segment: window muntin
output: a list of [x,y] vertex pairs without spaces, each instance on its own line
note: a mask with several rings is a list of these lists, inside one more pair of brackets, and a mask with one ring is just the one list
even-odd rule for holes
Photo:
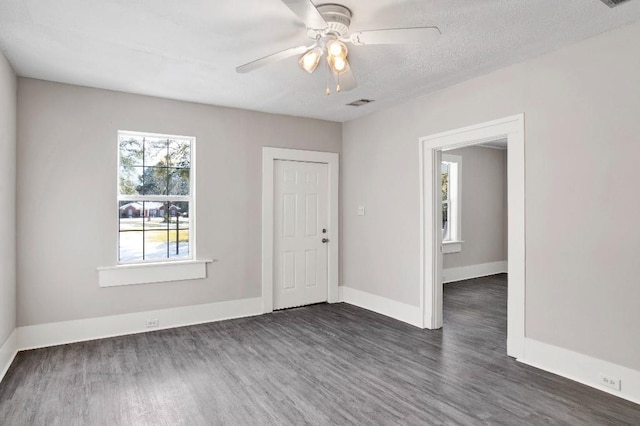
[[193,171],[193,156],[195,139],[181,136],[146,134],[130,132],[118,132],[119,179],[118,192],[118,263],[135,263],[193,259],[193,208],[194,204]]

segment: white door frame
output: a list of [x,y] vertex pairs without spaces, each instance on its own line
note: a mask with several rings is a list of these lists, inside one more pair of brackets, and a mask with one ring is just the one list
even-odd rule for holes
[[273,312],[273,281],[274,217],[274,161],[282,160],[321,163],[328,164],[328,240],[328,303],[335,303],[339,301],[338,289],[339,271],[339,153],[300,150],[268,147],[263,147],[262,160],[262,291],[263,313]]
[[524,356],[525,325],[525,161],[524,138],[524,113],[509,117],[420,138],[419,143],[420,162],[421,254],[421,308],[425,328],[434,329],[442,327],[442,275],[437,263],[437,252],[441,246],[441,225],[437,223],[437,213],[433,204],[435,185],[440,175],[440,166],[436,164],[437,152],[443,149],[453,149],[488,141],[507,138],[508,148],[508,259],[507,354],[518,359]]

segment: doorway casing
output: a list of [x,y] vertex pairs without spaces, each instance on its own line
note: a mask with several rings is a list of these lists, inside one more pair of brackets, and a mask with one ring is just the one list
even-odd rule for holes
[[274,233],[274,161],[281,160],[320,163],[328,164],[328,231],[327,236],[329,240],[327,250],[328,269],[327,273],[328,283],[328,303],[335,303],[339,302],[339,290],[338,286],[339,278],[339,154],[337,153],[278,148],[268,147],[263,147],[262,158],[262,297],[263,313],[273,312],[273,287]]
[[420,138],[419,142],[420,164],[421,247],[420,268],[421,291],[420,304],[425,328],[434,329],[442,327],[442,272],[437,260],[443,243],[438,216],[435,188],[440,178],[440,167],[438,160],[443,149],[453,149],[485,142],[507,139],[508,221],[508,274],[507,329],[507,355],[521,359],[524,355],[525,333],[525,162],[524,139],[524,113],[505,118]]

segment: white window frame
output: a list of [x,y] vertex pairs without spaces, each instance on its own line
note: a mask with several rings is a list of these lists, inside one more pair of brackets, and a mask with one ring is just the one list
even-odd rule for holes
[[[168,258],[164,259],[144,260],[128,262],[123,262],[119,260],[120,237],[120,232],[118,232],[118,238],[116,250],[117,261],[118,265],[129,265],[159,263],[170,263],[195,259],[195,245],[192,236],[195,237],[195,224],[196,220],[195,209],[195,145],[196,137],[128,131],[117,131],[118,148],[117,165],[117,193],[116,210],[118,213],[117,219],[120,220],[119,213],[119,205],[121,201],[144,202],[161,202],[184,201],[189,203],[189,256],[177,259]],[[189,195],[184,196],[172,195],[128,195],[120,193],[120,151],[119,142],[121,138],[128,136],[138,138],[147,138],[170,139],[189,141],[190,145],[189,174]]]
[[446,254],[450,253],[454,253],[462,251],[462,201],[461,188],[462,156],[443,153],[441,163],[447,163],[449,167],[448,196],[448,238],[445,239],[443,234],[442,248],[442,252]]
[[[117,235],[114,256],[116,266],[98,267],[99,283],[100,287],[105,287],[197,279],[206,278],[206,264],[213,260],[197,260],[196,249],[196,138],[191,136],[162,134],[121,130],[117,132],[117,138],[116,149],[117,153],[116,174],[116,186],[117,190],[115,231]],[[122,200],[141,201],[189,201],[189,257],[173,259],[169,258],[165,259],[149,260],[130,262],[119,262],[119,205]],[[127,136],[189,140],[191,145],[190,153],[189,196],[155,195],[120,195],[120,155],[119,142],[122,135]]]

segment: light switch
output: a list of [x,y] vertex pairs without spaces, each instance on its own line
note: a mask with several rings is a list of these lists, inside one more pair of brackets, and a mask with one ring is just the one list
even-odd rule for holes
[[365,207],[363,206],[358,206],[357,214],[360,216],[364,216],[365,214]]

